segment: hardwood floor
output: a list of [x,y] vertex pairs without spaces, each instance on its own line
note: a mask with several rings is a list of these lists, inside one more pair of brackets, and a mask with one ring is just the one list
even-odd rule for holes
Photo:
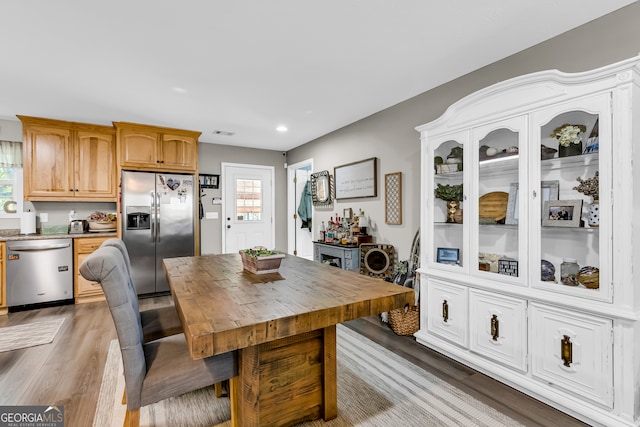
[[[106,303],[77,304],[12,313],[6,316],[0,316],[0,327],[33,322],[50,317],[65,316],[65,321],[53,343],[36,347],[0,353],[0,405],[64,405],[66,427],[82,427],[91,426],[98,396],[105,362],[110,341],[116,338],[115,331]],[[376,315],[346,323],[350,327],[483,402],[510,416],[526,426],[541,426],[562,425],[566,427],[587,425],[573,418],[467,367],[422,346],[411,337],[396,336]],[[140,299],[141,310],[172,303],[169,296]]]

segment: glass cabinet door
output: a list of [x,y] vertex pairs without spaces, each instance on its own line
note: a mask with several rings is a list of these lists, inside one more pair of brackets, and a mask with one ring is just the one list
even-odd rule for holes
[[610,95],[606,94],[537,113],[533,118],[534,127],[539,139],[535,147],[540,160],[536,169],[535,208],[535,235],[540,237],[533,240],[536,264],[540,266],[540,271],[531,271],[533,286],[545,288],[551,291],[607,301],[611,298],[609,287],[611,273],[607,267],[611,265],[610,231],[611,225],[611,193],[603,190],[611,187],[611,147],[611,128]]
[[472,262],[471,271],[494,282],[498,281],[524,285],[524,273],[526,269],[526,236],[522,230],[526,229],[527,219],[526,200],[519,199],[519,190],[526,187],[526,125],[526,117],[522,116],[473,129],[473,171],[472,182],[473,217],[471,229],[471,252],[474,256]]
[[430,228],[430,238],[432,245],[427,251],[427,263],[434,263],[438,268],[459,270],[465,268],[464,258],[466,253],[465,222],[463,182],[464,182],[466,158],[467,154],[465,148],[468,137],[468,131],[457,134],[438,138],[434,138],[429,141],[430,146],[428,163],[434,167],[428,172],[424,172],[431,175],[431,179],[427,179],[428,184],[425,197],[430,201],[428,212],[429,219],[427,223]]

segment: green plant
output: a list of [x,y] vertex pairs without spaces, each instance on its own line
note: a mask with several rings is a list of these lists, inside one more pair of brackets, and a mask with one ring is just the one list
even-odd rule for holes
[[258,246],[253,248],[243,250],[243,252],[253,257],[264,256],[275,255],[280,254],[280,252],[276,250],[269,250],[262,246]]
[[435,197],[447,201],[462,201],[463,197],[463,184],[452,185],[446,184],[447,185],[437,184],[437,188],[435,190]]

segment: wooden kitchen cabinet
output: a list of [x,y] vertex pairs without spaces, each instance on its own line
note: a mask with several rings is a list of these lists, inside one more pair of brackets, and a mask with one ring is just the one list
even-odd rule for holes
[[80,238],[74,239],[74,257],[75,261],[74,270],[74,296],[76,304],[89,302],[102,301],[105,299],[101,286],[96,282],[92,282],[85,279],[79,272],[79,267],[86,257],[100,247],[102,243],[111,237],[94,237],[92,238]]
[[121,169],[174,171],[179,172],[197,172],[197,145],[200,132],[182,130],[122,122],[113,122],[117,132],[117,141],[119,164]]
[[112,127],[22,116],[17,116],[23,122],[24,186],[25,199],[35,201],[116,201],[115,131]]
[[5,260],[6,246],[6,242],[0,242],[0,315],[6,315],[8,312],[6,296],[6,264]]

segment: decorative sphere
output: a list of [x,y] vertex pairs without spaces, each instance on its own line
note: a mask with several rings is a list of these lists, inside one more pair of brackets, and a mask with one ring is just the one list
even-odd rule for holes
[[493,156],[497,154],[498,153],[498,149],[494,147],[489,147],[486,151],[486,155],[489,156]]
[[546,260],[542,259],[544,260],[541,260],[541,280],[544,281],[555,281],[555,269],[554,265],[550,262]]

